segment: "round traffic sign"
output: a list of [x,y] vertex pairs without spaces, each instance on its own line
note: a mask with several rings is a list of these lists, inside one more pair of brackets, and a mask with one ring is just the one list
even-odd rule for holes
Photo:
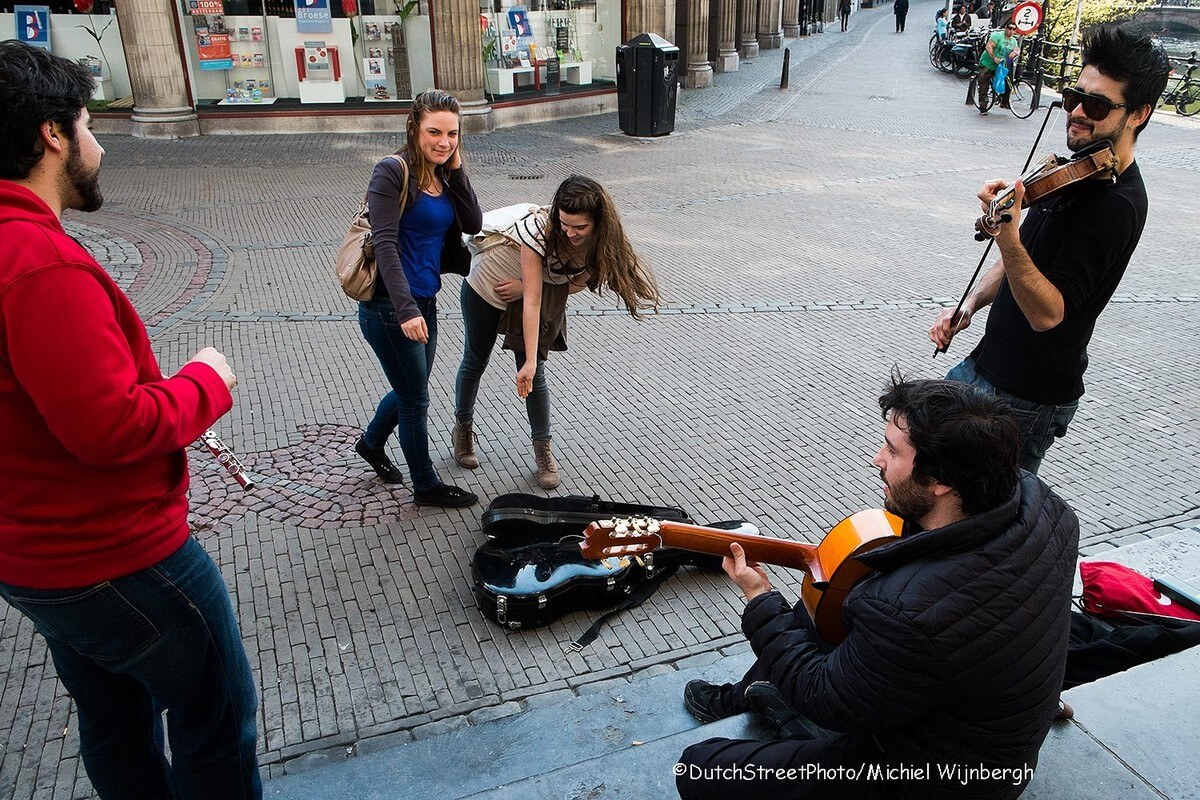
[[1012,16],[1012,21],[1016,26],[1016,30],[1019,35],[1027,35],[1036,31],[1043,21],[1043,10],[1041,4],[1030,0],[1026,0],[1015,7]]

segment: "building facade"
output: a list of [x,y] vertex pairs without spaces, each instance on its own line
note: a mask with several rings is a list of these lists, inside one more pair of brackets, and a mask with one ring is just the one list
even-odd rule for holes
[[98,79],[94,112],[132,105],[126,129],[137,137],[178,137],[210,132],[305,130],[393,130],[414,94],[434,86],[452,92],[464,106],[464,128],[474,133],[517,122],[601,112],[615,109],[617,46],[642,32],[654,33],[678,45],[680,82],[689,89],[711,86],[716,73],[736,71],[743,62],[805,30],[812,19],[830,19],[835,0],[54,0],[41,7],[6,2],[0,2],[0,38],[25,38],[37,32],[52,52],[87,63]]

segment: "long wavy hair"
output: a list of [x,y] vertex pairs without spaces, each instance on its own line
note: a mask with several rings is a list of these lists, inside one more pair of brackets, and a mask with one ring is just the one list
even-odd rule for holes
[[612,198],[598,182],[588,177],[572,175],[559,185],[551,205],[546,233],[545,256],[548,261],[556,259],[566,264],[572,247],[562,229],[560,213],[587,214],[595,226],[583,262],[591,271],[588,288],[598,293],[606,289],[618,294],[631,316],[640,321],[643,309],[656,309],[662,298],[652,273],[635,252],[624,233],[620,218]]
[[[435,177],[441,172],[444,178],[444,166],[440,165],[436,167],[428,162],[421,153],[417,146],[421,126],[427,114],[439,112],[451,112],[461,119],[461,109],[458,100],[446,91],[430,89],[415,96],[406,124],[406,144],[397,154],[404,153],[417,178],[419,188],[425,189],[432,185]],[[463,158],[462,140],[460,131],[458,150],[461,158]]]

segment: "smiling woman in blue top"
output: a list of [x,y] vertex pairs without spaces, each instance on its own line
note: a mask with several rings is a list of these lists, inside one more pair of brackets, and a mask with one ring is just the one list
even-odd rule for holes
[[411,475],[415,504],[460,508],[477,502],[476,494],[442,483],[430,457],[427,429],[428,381],[438,343],[436,295],[441,286],[441,274],[447,271],[466,272],[466,254],[461,245],[462,234],[479,232],[483,214],[463,165],[460,144],[460,108],[457,99],[445,92],[431,89],[415,97],[407,125],[407,145],[397,154],[404,164],[389,156],[375,166],[368,190],[368,204],[379,279],[372,299],[359,303],[359,321],[364,337],[373,349],[391,386],[355,448],[386,483],[402,483],[402,475],[383,450],[391,431],[396,431]]

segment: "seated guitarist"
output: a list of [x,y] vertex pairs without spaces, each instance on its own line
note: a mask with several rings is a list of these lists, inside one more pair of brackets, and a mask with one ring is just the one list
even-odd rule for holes
[[779,728],[778,739],[767,741],[710,739],[686,748],[676,769],[678,790],[684,799],[751,796],[766,798],[1015,798],[1024,791],[1057,708],[1067,653],[1070,597],[1079,531],[1075,513],[1035,475],[1018,471],[1020,428],[1004,402],[962,383],[934,380],[904,382],[896,375],[878,402],[887,421],[883,445],[873,460],[883,481],[884,506],[906,522],[902,536],[859,557],[875,571],[851,590],[842,609],[848,637],[832,648],[818,638],[802,604],[790,607],[762,569],[734,543],[723,567],[748,600],[741,625],[758,659],[738,684],[689,683],[684,692],[685,707],[700,721],[709,722],[754,708]]

